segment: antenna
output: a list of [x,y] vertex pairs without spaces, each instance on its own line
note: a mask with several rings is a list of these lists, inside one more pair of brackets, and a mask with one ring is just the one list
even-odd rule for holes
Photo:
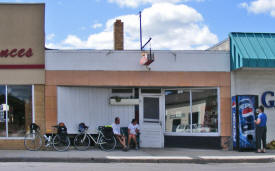
[[142,58],[140,60],[140,64],[145,66],[148,71],[152,70],[151,69],[149,66],[153,61],[154,63],[154,53],[152,53],[151,48],[151,42],[150,44],[150,48],[149,53],[145,51],[144,50],[145,46],[153,39],[150,37],[147,42],[143,45],[142,42],[142,20],[141,11],[139,11],[140,27],[140,49],[142,53],[141,52]]
[[143,47],[142,46],[142,27],[141,20],[142,22],[141,17],[141,11],[139,11],[140,25],[140,47],[142,52]]
[[140,48],[142,52],[143,50],[147,44],[151,41],[152,38],[150,37],[148,41],[143,45],[142,44],[142,18],[141,11],[139,11],[140,26]]

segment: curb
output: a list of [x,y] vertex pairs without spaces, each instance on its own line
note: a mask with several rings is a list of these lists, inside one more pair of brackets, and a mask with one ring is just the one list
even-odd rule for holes
[[186,157],[161,157],[147,156],[145,157],[114,157],[92,158],[63,158],[45,157],[41,158],[25,157],[24,158],[14,157],[0,158],[0,162],[52,162],[75,163],[187,163],[198,164],[219,163],[271,163],[275,162],[275,157],[273,156],[258,156],[254,157],[250,156],[242,157],[242,158],[230,156],[228,157],[200,157],[196,158]]

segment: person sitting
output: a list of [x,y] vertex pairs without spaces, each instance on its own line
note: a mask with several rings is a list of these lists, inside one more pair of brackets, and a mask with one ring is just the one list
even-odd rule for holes
[[112,124],[113,132],[116,138],[123,147],[123,151],[124,149],[126,152],[127,148],[125,139],[125,135],[124,137],[120,132],[120,119],[121,118],[117,117],[115,118],[115,122]]
[[135,144],[136,150],[138,150],[137,137],[136,139],[138,132],[139,134],[140,129],[138,123],[137,125],[137,120],[135,119],[134,118],[130,124],[129,123],[128,130],[128,145],[130,148],[130,143],[132,139],[133,139],[133,140]]

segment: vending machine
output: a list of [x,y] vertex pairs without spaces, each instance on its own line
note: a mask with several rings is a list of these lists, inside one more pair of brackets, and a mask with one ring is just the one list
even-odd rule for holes
[[254,121],[256,118],[256,110],[258,107],[258,96],[256,95],[238,95],[232,97],[232,121],[233,131],[232,129],[233,136],[232,134],[233,140],[233,149],[236,150],[242,151],[247,150],[251,150],[256,149],[256,137],[255,133],[256,127]]

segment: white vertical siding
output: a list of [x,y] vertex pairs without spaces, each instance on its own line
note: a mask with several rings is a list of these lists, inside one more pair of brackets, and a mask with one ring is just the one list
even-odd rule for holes
[[[271,91],[275,92],[275,80],[274,73],[275,75],[275,70],[238,70],[240,71],[235,71],[231,73],[231,94],[232,96],[239,95],[258,95],[259,105],[261,105],[261,98],[262,94],[266,91]],[[275,108],[265,108],[265,112],[267,115],[267,142],[269,142],[275,139]],[[275,98],[273,97],[268,97],[267,100],[275,100]]]
[[95,127],[102,125],[109,125],[113,123],[116,116],[121,117],[121,126],[123,127],[127,126],[135,115],[134,110],[134,106],[115,106],[109,104],[109,97],[112,96],[111,89],[105,88],[81,87],[58,87],[58,94],[57,92],[58,100],[58,122],[64,122],[68,129],[68,133],[73,134],[77,133],[77,127],[80,122],[83,122],[90,127],[89,129],[90,133],[95,133]]

